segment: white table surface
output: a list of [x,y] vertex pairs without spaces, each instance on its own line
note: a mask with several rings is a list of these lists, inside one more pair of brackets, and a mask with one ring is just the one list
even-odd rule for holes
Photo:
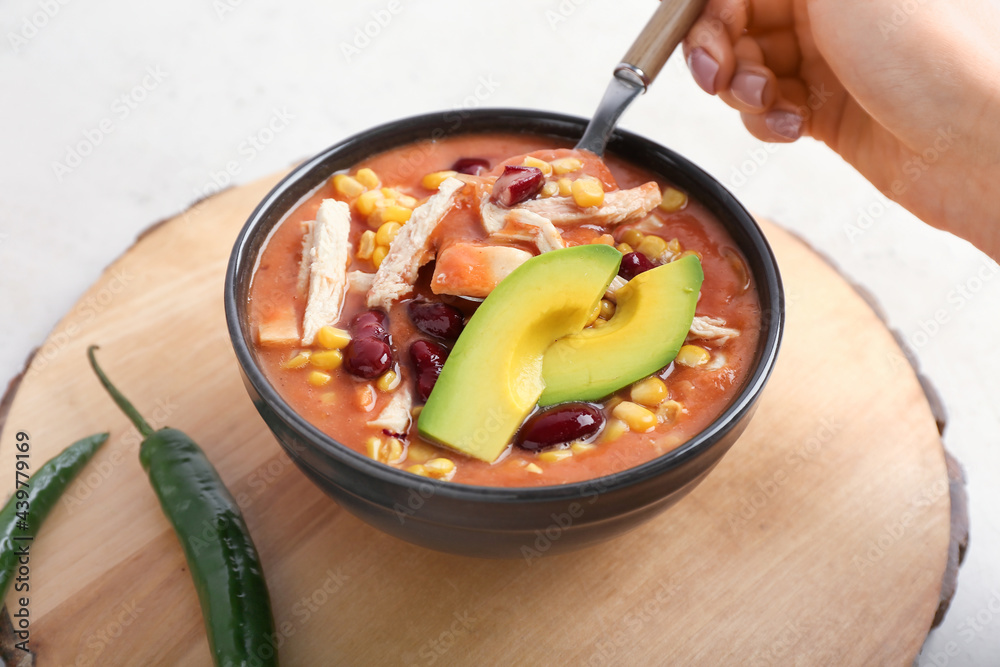
[[[348,135],[382,122],[425,111],[473,106],[527,107],[590,115],[615,65],[656,4],[650,0],[508,0],[502,3],[397,0],[256,2],[209,0],[139,3],[122,0],[7,0],[0,11],[0,128],[0,379],[11,378],[91,282],[152,223],[179,212],[214,188],[229,165],[236,185],[279,170]],[[699,91],[676,55],[653,87],[626,115],[621,125],[674,148],[708,170],[754,210],[801,235],[877,298],[892,325],[907,341],[948,408],[947,446],[965,466],[970,497],[971,543],[953,605],[942,627],[932,634],[918,662],[922,665],[994,665],[1000,663],[1000,491],[1000,357],[994,348],[1000,326],[1000,280],[997,266],[965,242],[927,227],[883,197],[824,146],[807,139],[791,146],[768,146],[750,137],[733,111]]]

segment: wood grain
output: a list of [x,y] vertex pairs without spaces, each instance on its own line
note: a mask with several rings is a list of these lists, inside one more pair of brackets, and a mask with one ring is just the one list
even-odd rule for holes
[[920,386],[886,328],[848,285],[803,245],[773,225],[764,225],[780,261],[788,296],[788,323],[781,358],[754,421],[727,457],[699,488],[670,511],[628,535],[581,552],[531,561],[487,561],[444,555],[411,546],[368,527],[326,498],[283,455],[246,397],[227,338],[222,305],[222,278],[232,241],[253,206],[275,182],[275,177],[220,194],[148,233],[93,285],[38,351],[15,395],[0,440],[0,493],[13,489],[13,433],[27,430],[35,467],[79,437],[110,428],[113,436],[50,516],[31,552],[31,644],[43,665],[209,665],[210,658],[197,600],[179,547],[138,464],[138,436],[104,394],[85,363],[85,347],[97,342],[105,369],[154,424],[182,428],[202,445],[241,504],[261,554],[273,600],[281,664],[622,664],[910,664],[923,643],[938,604],[949,546],[949,485],[942,445]]

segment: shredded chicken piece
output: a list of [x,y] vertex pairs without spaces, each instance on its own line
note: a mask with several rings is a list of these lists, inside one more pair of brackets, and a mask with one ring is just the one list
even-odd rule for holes
[[530,200],[518,205],[510,210],[519,209],[532,212],[546,218],[556,225],[566,226],[587,223],[595,224],[607,227],[636,220],[646,215],[662,202],[662,197],[659,187],[655,182],[649,182],[635,188],[605,193],[604,202],[600,206],[581,208],[572,197],[555,197]]
[[533,243],[541,253],[565,247],[565,244],[560,233],[551,220],[531,211],[516,207],[508,209],[495,204],[485,197],[481,209],[484,227],[491,237],[503,240],[523,241]]
[[628,281],[619,275],[616,275],[612,280],[607,289],[605,294],[605,298],[613,302],[616,302],[616,297],[617,291],[626,285]]
[[312,230],[311,246],[308,253],[310,265],[308,299],[303,321],[303,344],[308,345],[312,344],[319,329],[327,325],[335,325],[339,318],[342,306],[351,247],[349,236],[351,221],[350,208],[346,203],[333,199],[325,199],[320,205]]
[[307,221],[302,223],[301,227],[303,232],[302,249],[299,271],[296,288],[297,294],[301,295],[305,294],[309,284],[311,265],[311,252],[314,242],[314,221]]
[[347,277],[349,291],[368,292],[371,288],[376,274],[358,270],[348,272]]
[[689,333],[692,337],[716,342],[721,345],[740,335],[740,330],[725,327],[726,323],[723,319],[704,316],[696,316],[693,320]]
[[402,228],[391,244],[388,253],[377,270],[372,286],[367,295],[368,308],[381,308],[388,310],[392,303],[410,293],[415,285],[420,268],[435,257],[431,241],[431,236],[436,227],[452,208],[456,195],[466,184],[456,178],[447,178],[441,184],[437,193],[433,195],[423,204],[414,209],[410,219]]
[[370,426],[386,430],[391,433],[398,434],[406,433],[410,425],[411,418],[412,396],[410,389],[402,384],[395,392],[390,401],[377,417],[369,422]]

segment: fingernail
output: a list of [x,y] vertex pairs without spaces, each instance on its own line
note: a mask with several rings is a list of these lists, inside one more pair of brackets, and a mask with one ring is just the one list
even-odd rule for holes
[[792,112],[781,110],[772,110],[766,114],[765,119],[766,126],[773,132],[782,137],[792,140],[800,138],[802,130],[803,118],[799,115]]
[[768,79],[766,76],[752,72],[739,72],[733,77],[731,86],[733,94],[738,100],[752,107],[760,108],[764,108],[764,92]]
[[719,65],[705,49],[701,47],[697,47],[690,52],[687,61],[687,63],[695,81],[704,91],[711,95],[716,94],[716,79],[719,69]]

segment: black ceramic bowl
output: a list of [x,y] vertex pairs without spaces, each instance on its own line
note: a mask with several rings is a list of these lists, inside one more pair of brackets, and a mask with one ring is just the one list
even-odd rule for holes
[[747,258],[757,286],[762,309],[761,332],[752,371],[737,397],[710,426],[676,449],[648,463],[598,479],[559,486],[516,488],[470,486],[423,478],[380,464],[335,441],[298,415],[268,382],[255,355],[246,307],[256,260],[270,232],[301,199],[338,170],[348,168],[370,155],[414,141],[475,132],[515,132],[577,140],[586,125],[586,119],[538,111],[481,109],[471,111],[434,113],[389,123],[346,139],[299,166],[267,195],[250,217],[236,241],[226,276],[225,305],[229,331],[247,390],[262,417],[292,459],[322,489],[348,510],[381,530],[418,545],[459,554],[490,557],[532,557],[579,548],[621,533],[666,509],[692,490],[726,453],[746,427],[775,362],[783,327],[783,293],[775,259],[757,224],[739,202],[715,180],[686,159],[650,140],[618,130],[607,150],[663,176],[702,203],[721,221]]

